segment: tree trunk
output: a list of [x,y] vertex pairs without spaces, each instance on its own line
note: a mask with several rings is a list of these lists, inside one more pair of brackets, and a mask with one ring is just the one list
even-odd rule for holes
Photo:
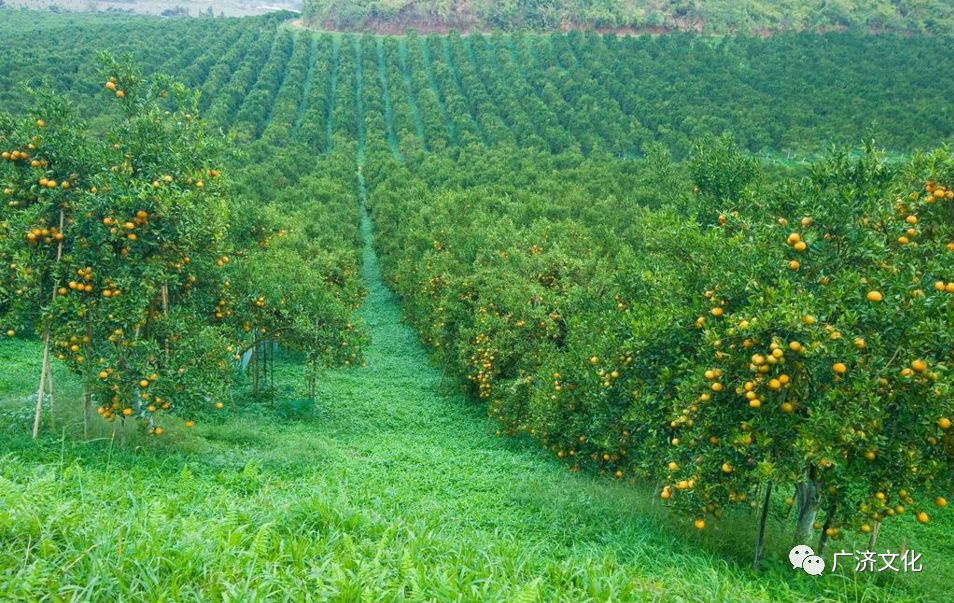
[[307,390],[310,401],[314,403],[316,398],[316,377],[317,369],[315,361],[309,361],[308,366],[308,373]]
[[92,397],[92,391],[89,383],[84,383],[84,412],[83,425],[84,439],[89,439],[89,428],[91,415]]
[[46,356],[46,369],[48,385],[49,395],[50,421],[50,427],[55,429],[55,397],[54,380],[49,353]]
[[831,526],[834,509],[831,509],[827,514],[825,522],[822,527],[822,530],[819,539],[818,545],[815,551],[815,555],[821,556],[828,539],[827,531]]
[[764,547],[764,540],[767,517],[769,509],[771,496],[773,488],[773,484],[770,480],[766,486],[764,500],[761,510],[757,534],[757,538],[753,562],[753,571],[759,571]]
[[804,480],[796,484],[796,496],[797,514],[795,540],[795,544],[806,544],[812,539],[813,527],[817,514],[820,497],[814,479],[814,469],[810,467]]
[[871,533],[869,537],[867,548],[868,551],[873,551],[876,545],[881,525],[880,521],[874,523],[875,524]]
[[32,436],[34,440],[38,438],[42,414],[43,401],[45,393],[47,374],[47,369],[49,365],[49,329],[44,330],[44,346],[38,390],[37,399]]

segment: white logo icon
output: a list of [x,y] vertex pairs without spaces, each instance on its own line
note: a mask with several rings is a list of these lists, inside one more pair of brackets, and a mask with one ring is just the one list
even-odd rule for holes
[[801,568],[808,574],[816,576],[822,574],[825,568],[825,560],[819,556],[814,555],[814,551],[811,547],[804,545],[797,545],[789,552],[789,558],[794,568]]

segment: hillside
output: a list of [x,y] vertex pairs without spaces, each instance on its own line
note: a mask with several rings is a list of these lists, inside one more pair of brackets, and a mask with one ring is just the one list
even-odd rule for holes
[[[519,34],[382,37],[309,32],[287,27],[288,14],[246,19],[175,19],[58,15],[44,16],[45,36],[29,33],[35,13],[11,11],[0,29],[10,51],[0,58],[0,101],[10,110],[22,110],[28,99],[21,85],[49,83],[55,90],[78,90],[91,94],[100,86],[95,65],[86,59],[102,49],[129,53],[149,71],[163,71],[202,91],[204,118],[246,140],[261,138],[284,145],[292,139],[324,152],[337,142],[364,140],[370,145],[389,145],[410,153],[481,144],[623,156],[641,153],[651,143],[662,143],[681,158],[700,137],[730,132],[749,150],[803,154],[824,151],[830,143],[854,145],[871,138],[893,151],[906,152],[952,140],[954,121],[949,100],[954,93],[952,46],[924,36],[871,36],[848,32],[716,39],[690,35],[623,37],[576,32],[543,36]],[[83,103],[81,111],[94,117],[102,105]],[[356,103],[361,100],[367,119],[358,121]]]
[[419,32],[518,30],[547,31],[593,28],[606,31],[649,32],[690,31],[704,33],[742,33],[763,34],[785,31],[824,31],[849,29],[869,32],[938,33],[949,31],[954,23],[954,5],[944,0],[577,0],[542,2],[538,0],[342,0],[305,0],[305,22],[315,28],[384,33],[402,33],[412,29]]

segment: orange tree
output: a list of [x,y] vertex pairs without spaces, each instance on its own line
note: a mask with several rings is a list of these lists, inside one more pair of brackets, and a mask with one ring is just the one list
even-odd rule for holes
[[821,541],[839,537],[844,527],[875,534],[882,520],[910,512],[922,523],[930,520],[930,507],[946,505],[954,459],[951,424],[954,413],[954,283],[954,194],[951,190],[954,162],[947,150],[919,158],[903,172],[890,167],[870,148],[858,157],[840,151],[814,166],[806,181],[778,188],[764,198],[749,194],[739,211],[720,218],[727,239],[743,237],[762,253],[746,274],[712,273],[704,294],[708,311],[696,319],[707,347],[690,369],[670,407],[671,466],[663,496],[696,512],[699,527],[708,513],[717,516],[730,504],[756,504],[751,497],[758,491],[765,493],[765,516],[772,485],[795,487],[788,504],[797,504],[797,539],[806,540],[820,512],[824,512]]
[[225,283],[216,261],[226,254],[226,206],[214,166],[215,152],[196,117],[196,96],[165,78],[143,78],[135,70],[104,58],[108,78],[104,84],[105,101],[116,104],[106,135],[94,138],[75,116],[67,102],[43,93],[29,121],[2,118],[0,137],[4,151],[0,179],[7,202],[2,209],[0,251],[4,264],[2,296],[3,321],[12,329],[32,331],[43,339],[44,349],[35,430],[39,427],[49,355],[55,355],[84,380],[88,408],[93,399],[105,420],[126,417],[138,419],[154,434],[162,434],[156,415],[174,409],[191,413],[220,401],[228,395],[229,333],[204,318]]
[[[237,352],[245,356],[251,374],[253,395],[261,391],[260,377],[275,345],[303,354],[306,363],[307,393],[314,400],[317,372],[322,367],[359,364],[364,338],[352,315],[365,295],[358,276],[359,208],[353,183],[353,149],[334,153],[316,164],[309,150],[290,146],[275,155],[266,147],[252,145],[236,163],[243,167],[233,187],[231,240],[235,249],[225,268],[230,286],[216,304],[214,320],[229,325],[237,335]],[[249,157],[269,157],[264,161],[249,161]]]

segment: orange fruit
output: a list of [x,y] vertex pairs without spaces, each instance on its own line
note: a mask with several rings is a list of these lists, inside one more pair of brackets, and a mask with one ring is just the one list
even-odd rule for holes
[[840,363],[835,363],[832,367],[833,372],[840,375],[847,373],[847,368],[844,363],[838,362]]
[[879,302],[883,301],[883,295],[881,292],[872,290],[874,291],[869,291],[866,295],[866,299],[871,302]]
[[921,512],[917,513],[916,517],[918,522],[924,524],[928,523],[930,519],[929,515],[925,512],[921,511]]
[[696,519],[693,524],[694,526],[697,530],[701,530],[705,528],[705,521],[702,519]]

